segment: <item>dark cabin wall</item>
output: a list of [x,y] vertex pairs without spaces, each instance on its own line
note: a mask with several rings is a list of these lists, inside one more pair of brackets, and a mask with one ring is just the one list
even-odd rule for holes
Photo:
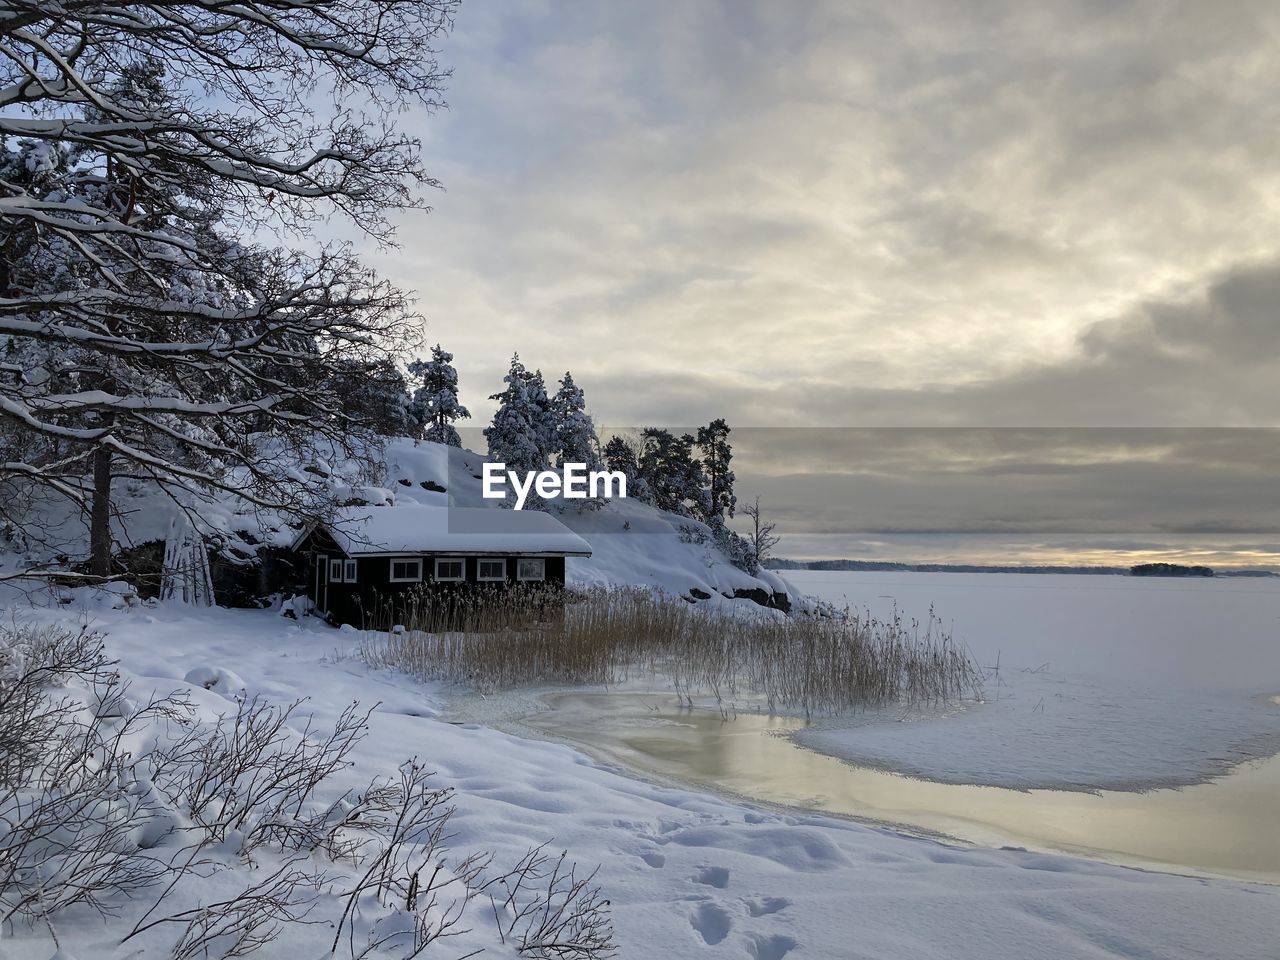
[[[454,557],[458,554],[402,554],[395,557],[417,557],[423,560],[423,580],[418,582],[392,583],[390,577],[392,556],[357,557],[357,583],[328,582],[327,608],[333,622],[361,627],[385,629],[394,622],[402,622],[410,604],[416,604],[421,615],[424,603],[445,609],[454,601],[487,590],[515,588],[521,582],[516,580],[517,555],[497,557],[464,556],[466,580],[437,582],[434,578],[434,560],[438,557]],[[299,546],[295,567],[300,575],[299,589],[319,605],[315,577],[316,556],[349,559],[326,532],[318,529]],[[566,557],[544,557],[545,577],[542,583],[557,592],[563,589],[566,572]],[[480,559],[504,559],[508,578],[504,582],[478,580]]]
[[[352,599],[359,609],[346,614],[353,618],[339,621],[381,630],[410,620],[427,621],[437,619],[451,623],[455,605],[490,592],[516,589],[524,583],[516,578],[518,556],[463,556],[465,581],[436,581],[434,561],[438,558],[456,557],[456,554],[396,555],[415,556],[423,559],[423,580],[414,582],[394,583],[390,579],[392,556],[366,557],[359,560],[358,599]],[[555,603],[559,606],[565,581],[565,557],[544,557],[544,580],[528,584],[546,588],[556,597]],[[506,565],[507,578],[503,581],[479,581],[479,564],[482,559],[503,559]]]

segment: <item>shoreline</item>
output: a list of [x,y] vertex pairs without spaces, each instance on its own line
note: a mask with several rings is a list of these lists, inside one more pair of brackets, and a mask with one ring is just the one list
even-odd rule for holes
[[[1143,791],[1066,791],[944,783],[855,764],[805,747],[785,727],[802,720],[740,710],[726,723],[717,709],[674,707],[674,695],[633,684],[624,689],[546,687],[484,697],[454,689],[446,694],[442,720],[482,724],[516,737],[568,746],[606,768],[637,782],[694,791],[795,816],[833,817],[908,836],[969,848],[1030,850],[1160,873],[1280,885],[1280,853],[1263,844],[1242,845],[1235,840],[1240,830],[1265,829],[1269,797],[1280,783],[1280,758],[1274,756],[1237,763],[1226,777],[1194,785]],[[717,738],[707,769],[697,767],[699,728]],[[601,697],[619,705],[622,713],[601,708]],[[1216,812],[1203,820],[1206,804]],[[781,751],[770,739],[787,744]]]

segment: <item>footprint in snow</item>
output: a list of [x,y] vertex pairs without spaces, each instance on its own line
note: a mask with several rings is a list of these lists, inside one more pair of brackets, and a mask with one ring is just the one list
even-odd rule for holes
[[716,945],[724,940],[732,928],[732,922],[728,914],[720,907],[714,903],[704,902],[695,909],[690,918],[691,925],[707,945]]
[[766,897],[762,899],[747,901],[747,906],[750,916],[755,917],[767,916],[778,912],[791,905],[791,901],[780,897]]
[[766,936],[752,935],[749,945],[750,954],[753,960],[782,960],[797,944],[796,940],[784,935],[776,935]]
[[692,878],[695,883],[708,885],[722,890],[728,886],[730,874],[728,868],[716,866],[705,866],[700,868],[697,874]]
[[640,855],[640,858],[649,866],[656,869],[664,867],[666,861],[664,855],[656,852],[647,852]]

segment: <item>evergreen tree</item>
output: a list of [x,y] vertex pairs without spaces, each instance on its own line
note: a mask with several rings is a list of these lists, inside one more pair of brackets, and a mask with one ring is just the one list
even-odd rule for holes
[[641,436],[641,452],[638,464],[639,474],[649,492],[650,502],[660,509],[685,515],[702,516],[707,508],[705,476],[701,464],[693,455],[695,438],[688,434],[677,437],[666,429],[651,427],[643,429]]
[[413,405],[405,378],[392,360],[384,359],[361,366],[358,375],[344,375],[332,378],[326,388],[343,398],[343,406],[347,413],[363,422],[379,437],[401,437],[420,431],[420,423]]
[[603,448],[603,461],[608,470],[620,472],[626,476],[627,482],[628,497],[649,504],[653,503],[652,494],[640,473],[637,449],[639,445],[636,440],[619,434],[610,438]]
[[695,517],[707,517],[710,512],[707,478],[701,462],[694,454],[696,437],[687,433],[678,438],[674,450],[675,455],[671,467],[674,484],[681,498],[681,511]]
[[697,444],[703,455],[701,462],[708,486],[702,520],[714,526],[724,523],[725,514],[732,519],[736,506],[736,497],[733,490],[735,475],[729,468],[732,457],[732,450],[728,440],[730,428],[724,419],[715,419],[708,426],[699,428],[697,434]]
[[525,372],[526,391],[533,413],[543,464],[549,466],[558,449],[557,436],[557,424],[552,398],[548,393],[543,375],[540,369]]
[[489,396],[500,403],[490,426],[484,429],[490,461],[505,463],[507,469],[523,473],[544,470],[549,466],[549,403],[541,373],[527,371],[516,353],[512,359],[508,374],[504,378],[507,387],[500,393]]
[[625,438],[619,435],[615,435],[605,444],[603,452],[604,461],[609,470],[620,472],[627,476],[629,483],[639,478],[638,463],[636,453],[631,443]]
[[458,401],[458,374],[452,363],[453,355],[437,344],[432,350],[431,359],[415,361],[409,365],[409,372],[422,383],[414,392],[409,414],[424,428],[422,439],[461,448],[461,440],[454,424],[457,420],[470,418],[470,412]]
[[601,463],[593,418],[585,411],[586,403],[584,394],[567,371],[551,404],[554,426],[557,462],[562,464],[568,462],[585,464],[588,470],[598,469]]

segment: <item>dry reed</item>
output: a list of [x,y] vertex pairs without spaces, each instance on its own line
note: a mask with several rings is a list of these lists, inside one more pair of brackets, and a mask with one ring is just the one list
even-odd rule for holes
[[397,603],[400,625],[390,632],[366,630],[360,651],[372,665],[403,670],[420,678],[462,683],[487,691],[534,685],[587,684],[611,685],[643,676],[668,679],[682,697],[711,695],[721,702],[746,695],[763,698],[771,712],[783,708],[807,714],[834,713],[854,707],[948,702],[980,694],[981,672],[930,611],[927,622],[908,621],[897,611],[885,621],[864,612],[818,619],[765,614],[740,617],[642,589],[598,588],[567,592],[562,610],[558,593],[524,590],[455,598],[445,608],[424,596]]

